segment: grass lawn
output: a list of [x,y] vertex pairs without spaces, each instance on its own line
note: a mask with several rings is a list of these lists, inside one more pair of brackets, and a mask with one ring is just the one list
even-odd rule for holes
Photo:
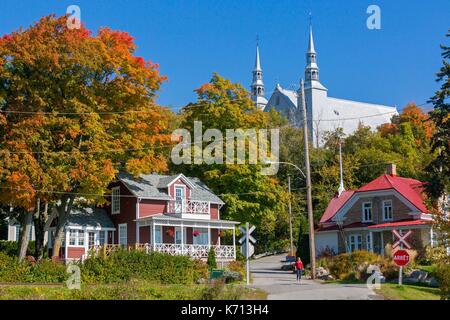
[[267,295],[264,291],[247,288],[241,285],[210,286],[208,285],[163,285],[151,282],[135,281],[122,284],[86,285],[82,285],[80,290],[70,290],[64,286],[30,285],[6,285],[0,286],[0,300],[186,300],[190,299],[194,300],[211,299],[243,300],[258,299],[266,299]]
[[375,291],[382,296],[387,300],[440,300],[439,292],[439,288],[433,288],[421,286],[409,285],[403,285],[400,287],[394,283],[385,283],[381,285],[381,289]]

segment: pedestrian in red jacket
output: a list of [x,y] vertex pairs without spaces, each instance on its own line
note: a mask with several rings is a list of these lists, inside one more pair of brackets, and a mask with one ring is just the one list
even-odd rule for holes
[[298,257],[296,262],[295,263],[295,268],[297,276],[297,282],[300,283],[301,281],[301,277],[303,270],[304,267],[302,262],[300,258],[301,257]]

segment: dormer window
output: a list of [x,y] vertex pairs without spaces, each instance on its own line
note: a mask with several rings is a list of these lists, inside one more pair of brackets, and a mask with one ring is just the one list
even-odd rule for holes
[[175,186],[175,200],[183,200],[185,197],[185,190],[184,186]]
[[362,222],[371,222],[372,220],[372,203],[370,202],[364,202],[362,205]]

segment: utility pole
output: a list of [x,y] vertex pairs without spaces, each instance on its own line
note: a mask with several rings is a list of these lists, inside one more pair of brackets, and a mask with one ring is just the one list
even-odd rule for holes
[[301,83],[302,109],[303,115],[304,142],[306,175],[307,203],[307,207],[309,227],[309,237],[310,253],[311,275],[312,279],[316,279],[316,272],[315,249],[314,228],[313,213],[312,206],[311,183],[311,174],[309,157],[308,132],[305,97],[304,88],[304,82],[302,78]]
[[288,206],[289,212],[289,217],[290,235],[290,255],[294,255],[293,242],[293,233],[292,218],[291,199],[291,184],[290,175],[288,175],[288,182],[289,200]]

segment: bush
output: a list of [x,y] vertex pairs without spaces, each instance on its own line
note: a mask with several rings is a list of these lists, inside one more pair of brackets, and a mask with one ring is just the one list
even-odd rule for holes
[[11,257],[3,253],[0,253],[0,282],[39,282],[52,283],[61,282],[67,279],[68,275],[66,272],[66,266],[62,264],[52,262],[51,260],[43,260],[33,265],[26,261],[19,262],[19,260],[15,257]]
[[193,268],[193,272],[194,282],[197,283],[202,279],[207,281],[209,273],[208,272],[208,265],[203,261],[199,259],[195,259],[197,260],[193,260],[194,267]]
[[189,284],[194,283],[194,268],[195,264],[193,260],[186,256],[173,256],[156,252],[148,254],[141,251],[132,250],[132,251],[121,250],[114,253],[107,258],[93,257],[86,259],[84,264],[80,265],[82,278],[83,281],[89,283],[110,283],[128,281],[131,279],[137,279],[154,280],[166,284]]
[[[19,242],[15,241],[6,241],[0,240],[0,253],[4,253],[9,256],[13,257],[18,255],[18,250]],[[35,247],[35,242],[33,241],[29,241],[26,255],[34,255]]]
[[450,260],[447,256],[447,262],[438,264],[436,270],[436,275],[439,282],[440,295],[442,300],[450,300]]
[[208,267],[211,271],[211,269],[215,269],[217,268],[217,264],[216,260],[215,253],[214,249],[211,247],[208,253],[207,262]]
[[343,279],[346,275],[352,271],[352,265],[350,261],[349,255],[348,253],[344,253],[334,257],[329,267],[330,274],[339,279]]
[[229,283],[241,281],[243,280],[243,278],[242,274],[236,271],[226,270],[225,269],[223,276],[225,283]]

